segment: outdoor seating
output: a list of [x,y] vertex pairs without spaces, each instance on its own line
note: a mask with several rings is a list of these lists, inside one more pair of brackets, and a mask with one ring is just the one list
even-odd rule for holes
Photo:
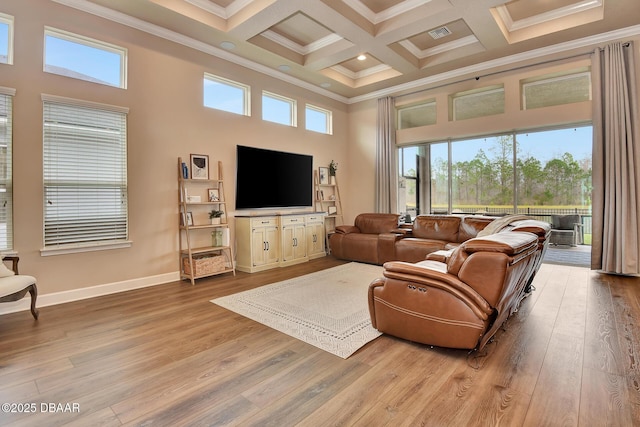
[[576,246],[583,243],[583,226],[580,214],[571,214],[569,215],[552,215],[551,231],[549,244],[556,245]]

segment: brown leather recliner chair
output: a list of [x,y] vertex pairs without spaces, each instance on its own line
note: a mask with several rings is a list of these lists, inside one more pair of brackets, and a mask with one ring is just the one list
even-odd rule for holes
[[341,225],[336,227],[336,232],[332,234],[329,241],[332,254],[337,258],[381,265],[385,262],[395,259],[395,243],[402,236],[397,232],[399,215],[395,214],[373,213],[362,213],[355,218],[354,225]]
[[448,257],[442,258],[435,254],[428,259],[414,264],[403,262],[389,262],[384,264],[384,277],[371,282],[369,289],[369,308],[372,324],[379,331],[408,340],[437,346],[467,349],[482,349],[500,326],[519,305],[523,289],[529,278],[538,247],[538,236],[527,232],[504,232],[468,240],[452,251]]

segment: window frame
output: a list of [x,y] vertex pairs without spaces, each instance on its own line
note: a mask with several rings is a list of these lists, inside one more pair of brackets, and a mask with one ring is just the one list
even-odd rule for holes
[[[332,111],[307,103],[305,106],[305,129],[309,131],[330,135],[334,134],[333,133],[333,128]],[[325,131],[320,131],[313,129],[309,129],[308,111],[310,110],[317,113],[324,114],[325,118]]]
[[[460,92],[450,95],[451,121],[471,120],[500,114],[504,114],[505,110],[506,94],[505,88],[503,84],[501,84],[473,90]],[[475,98],[498,93],[503,93],[503,98],[502,111],[494,113],[476,115],[472,117],[467,117],[461,118],[457,117],[459,113],[458,114],[457,106],[458,102],[465,99]]]
[[[43,64],[43,70],[44,72],[74,79],[116,88],[127,89],[128,49],[123,47],[81,35],[58,29],[51,27],[45,26],[44,31]],[[77,44],[115,54],[120,56],[120,68],[119,72],[120,80],[120,85],[113,85],[107,82],[103,83],[55,72],[47,69],[47,37],[53,37],[68,42]],[[68,69],[72,71],[77,70]]]
[[520,81],[521,100],[522,110],[524,111],[550,107],[552,106],[565,105],[585,101],[572,101],[553,104],[536,107],[527,107],[526,87],[538,86],[547,83],[555,83],[560,81],[586,77],[588,81],[587,87],[588,93],[588,97],[587,101],[591,101],[593,96],[592,91],[592,75],[590,70],[583,70],[561,75],[551,75],[544,76],[534,79],[524,79]]
[[[46,135],[43,129],[43,246],[41,250],[41,256],[46,256],[102,250],[130,247],[132,243],[129,234],[128,174],[128,155],[127,150],[128,140],[127,119],[129,108],[105,104],[62,97],[53,95],[42,94],[43,110],[43,128],[45,127],[46,117],[45,108],[46,104],[57,104],[66,107],[76,107],[84,109],[91,109],[105,113],[114,113],[124,115],[124,136],[122,140],[124,154],[120,166],[124,171],[124,182],[119,185],[123,189],[126,205],[124,209],[125,227],[125,237],[106,240],[96,240],[70,243],[47,245],[45,236],[47,216],[46,210],[47,204],[47,185],[45,169],[47,160],[45,153]],[[79,183],[75,188],[87,187]]]
[[[12,166],[13,148],[12,130],[13,102],[13,98],[17,90],[10,88],[0,87],[0,97],[7,102],[7,128],[10,130],[7,133],[7,149],[5,161],[6,161],[6,180],[4,183],[5,187],[6,207],[6,235],[7,247],[0,247],[0,251],[5,254],[11,254],[15,253],[13,245],[14,244],[13,237],[14,224],[13,223],[13,170]],[[2,178],[0,175],[0,183],[2,183]]]
[[[203,79],[203,101],[202,103],[204,107],[227,112],[234,114],[237,114],[245,116],[251,116],[251,87],[248,85],[209,73],[205,72]],[[206,81],[208,80],[215,83],[241,90],[243,94],[242,101],[242,113],[238,113],[230,110],[206,104],[205,89]]]
[[[284,125],[292,127],[297,127],[297,100],[290,98],[267,91],[262,91],[262,120]],[[267,119],[265,117],[264,101],[265,97],[277,101],[279,101],[290,105],[290,112],[289,116],[288,123]]]
[[2,64],[13,65],[14,47],[14,17],[10,15],[6,14],[0,12],[0,23],[8,24],[7,41],[7,62],[0,62]]

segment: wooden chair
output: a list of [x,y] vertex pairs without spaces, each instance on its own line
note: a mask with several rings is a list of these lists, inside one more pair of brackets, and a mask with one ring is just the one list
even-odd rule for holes
[[4,263],[0,263],[0,302],[10,302],[17,301],[23,298],[28,291],[31,295],[31,312],[35,320],[38,320],[39,312],[36,307],[37,293],[36,279],[33,276],[19,275],[18,266],[19,257],[15,256],[5,256],[2,261],[12,261],[12,267],[10,271]]

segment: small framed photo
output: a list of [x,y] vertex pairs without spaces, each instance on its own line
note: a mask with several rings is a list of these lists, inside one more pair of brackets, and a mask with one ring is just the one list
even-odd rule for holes
[[193,217],[192,212],[186,212],[184,221],[183,221],[185,225],[189,226],[193,226]]
[[208,189],[208,201],[211,202],[218,202],[220,201],[219,190],[216,188],[210,188],[212,189]]
[[333,215],[337,214],[337,207],[333,206],[329,206],[328,209],[328,213],[329,215]]
[[322,185],[328,185],[329,183],[329,168],[327,167],[319,167],[319,183]]
[[209,155],[190,154],[191,166],[191,179],[200,179],[209,180]]

